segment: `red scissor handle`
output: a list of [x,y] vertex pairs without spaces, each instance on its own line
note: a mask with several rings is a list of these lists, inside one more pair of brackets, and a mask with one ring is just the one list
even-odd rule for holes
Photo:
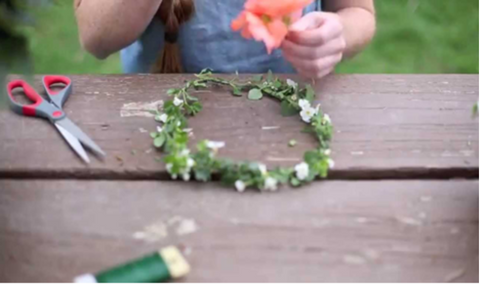
[[[41,96],[26,82],[22,80],[15,80],[8,83],[7,87],[7,91],[10,101],[10,105],[12,109],[19,114],[29,116],[38,116],[47,118],[51,120],[51,121],[55,121],[63,118],[65,115],[63,111],[48,102]],[[22,104],[16,101],[15,97],[13,95],[13,90],[17,88],[22,88],[24,93],[29,99],[34,102],[31,104]]]
[[[7,86],[7,92],[9,96],[12,103],[21,108],[22,114],[30,116],[36,116],[36,108],[41,105],[44,100],[28,83],[22,80],[16,80],[11,82]],[[25,94],[29,99],[34,102],[31,104],[22,104],[18,103],[13,95],[13,90],[17,88],[22,88]],[[19,111],[19,108],[14,111]]]
[[52,75],[48,75],[43,78],[44,86],[49,95],[54,95],[58,94],[61,90],[53,90],[52,91],[51,86],[55,84],[64,84],[66,89],[70,84],[71,86],[71,79],[65,76]]
[[[53,75],[43,76],[43,84],[49,98],[57,107],[61,109],[63,105],[68,98],[72,92],[72,83],[71,79],[65,76]],[[60,84],[65,85],[62,89],[58,90],[52,90],[52,86],[56,84]]]

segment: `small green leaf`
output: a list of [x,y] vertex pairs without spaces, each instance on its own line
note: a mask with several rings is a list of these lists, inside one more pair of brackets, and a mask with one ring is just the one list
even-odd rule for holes
[[184,132],[180,133],[178,133],[175,138],[175,143],[178,145],[183,145],[187,144],[188,140],[188,134]]
[[261,75],[257,75],[252,78],[252,82],[258,83],[259,82],[263,80],[263,76]]
[[197,102],[194,102],[194,103],[188,106],[186,106],[186,109],[189,114],[193,116],[200,112],[202,110],[202,106],[201,103]]
[[190,101],[198,101],[199,99],[190,95],[187,95],[187,99]]
[[316,151],[307,151],[304,155],[304,160],[309,164],[313,164],[317,163],[320,158]]
[[151,132],[150,134],[151,138],[155,139],[158,135],[158,133],[156,132]]
[[177,107],[174,106],[173,101],[169,100],[164,103],[163,109],[167,115],[171,116],[176,111]]
[[214,71],[213,70],[209,68],[204,68],[206,69],[201,70],[200,74],[210,74]]
[[292,178],[291,181],[290,180],[292,186],[296,187],[300,186],[301,182],[296,178]]
[[269,87],[266,88],[264,88],[263,87],[262,92],[264,92],[268,94],[273,94],[276,92]]
[[208,169],[202,168],[204,169],[195,169],[195,179],[198,181],[200,181],[204,182],[209,181],[211,178],[211,173]]
[[287,101],[285,99],[281,104],[281,115],[284,116],[292,116],[298,114],[298,110]]
[[315,92],[311,85],[307,85],[306,88],[306,100],[310,102],[311,104],[315,98]]
[[173,95],[178,93],[180,91],[177,89],[172,89],[174,88],[170,89],[167,91],[168,96],[169,95]]
[[306,179],[305,180],[305,181],[310,182],[314,180],[315,178],[319,173],[319,171],[318,171],[314,168],[310,168],[309,173]]
[[286,169],[278,168],[270,172],[270,175],[276,179],[282,184],[284,184],[288,182],[293,172],[294,171],[290,169]]
[[273,86],[278,89],[279,88],[283,87],[282,86],[282,82],[281,81],[277,79],[274,83]]
[[202,88],[206,88],[207,86],[206,84],[201,82],[195,81],[194,80],[193,84],[196,89]]
[[202,104],[199,102],[195,102],[191,105],[192,107],[195,111],[196,113],[200,112],[203,108]]
[[267,76],[267,82],[272,82],[274,78],[273,79],[273,74],[271,70],[269,70]]
[[252,89],[249,91],[248,98],[251,100],[259,100],[263,97],[263,93],[258,89]]
[[236,87],[234,87],[232,92],[234,96],[242,96],[242,94],[240,90],[241,89],[239,89]]
[[165,142],[166,137],[164,136],[166,135],[161,135],[157,137],[154,140],[154,146],[157,148],[161,148]]
[[289,141],[288,145],[291,147],[292,147],[296,146],[297,142],[295,139],[293,139]]

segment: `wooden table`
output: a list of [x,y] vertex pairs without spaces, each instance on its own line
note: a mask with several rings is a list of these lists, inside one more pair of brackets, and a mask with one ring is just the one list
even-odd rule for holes
[[[214,183],[202,184],[169,181],[163,164],[155,160],[162,155],[153,150],[148,132],[156,127],[148,112],[135,111],[133,103],[144,105],[166,99],[166,89],[180,85],[187,76],[116,76],[72,76],[74,92],[65,109],[69,116],[109,154],[105,161],[94,160],[90,166],[85,166],[68,147],[54,128],[45,121],[21,117],[4,108],[0,109],[0,281],[70,281],[76,275],[101,270],[168,245],[180,246],[194,270],[183,280],[196,282],[247,281],[373,281],[442,281],[478,282],[478,224],[479,124],[471,115],[471,108],[478,99],[478,75],[335,75],[316,83],[317,98],[332,118],[335,128],[332,157],[337,163],[328,180],[319,181],[300,189],[284,189],[277,193],[263,194],[252,191],[241,194]],[[260,160],[271,166],[296,164],[305,150],[315,146],[315,140],[300,131],[303,123],[297,118],[280,117],[278,103],[269,99],[254,102],[231,96],[224,89],[198,93],[205,107],[198,116],[190,120],[196,140],[207,139],[225,141],[228,145],[220,154],[237,159]],[[296,139],[299,145],[290,149],[287,144],[290,139]]]

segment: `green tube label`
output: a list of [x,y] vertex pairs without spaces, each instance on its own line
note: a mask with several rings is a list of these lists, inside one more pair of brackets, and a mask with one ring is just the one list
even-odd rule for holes
[[171,275],[165,262],[158,252],[156,252],[142,258],[123,265],[121,265],[112,269],[101,272],[95,275],[95,277],[98,283],[141,283],[164,282],[171,279]]

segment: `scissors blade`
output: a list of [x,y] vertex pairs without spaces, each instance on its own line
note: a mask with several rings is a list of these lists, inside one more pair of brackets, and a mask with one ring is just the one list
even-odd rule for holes
[[74,151],[81,157],[84,162],[89,163],[90,163],[90,161],[84,149],[77,138],[76,138],[69,132],[61,126],[57,124],[55,124],[55,125],[59,131]]
[[106,155],[100,147],[89,137],[69,119],[66,117],[54,123],[57,125],[59,125],[69,132],[69,133],[75,137],[85,146],[91,150],[96,154],[99,155],[104,156]]

